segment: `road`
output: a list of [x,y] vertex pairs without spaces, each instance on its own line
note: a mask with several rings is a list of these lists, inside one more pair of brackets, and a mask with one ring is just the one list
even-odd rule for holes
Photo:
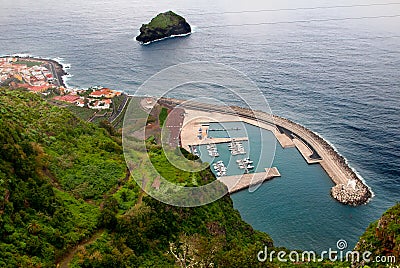
[[115,108],[114,106],[114,111],[112,115],[109,119],[110,123],[113,123],[119,116],[124,109],[126,105],[127,104],[129,99],[128,95],[124,94],[124,98],[122,102],[118,108],[116,112],[115,113]]

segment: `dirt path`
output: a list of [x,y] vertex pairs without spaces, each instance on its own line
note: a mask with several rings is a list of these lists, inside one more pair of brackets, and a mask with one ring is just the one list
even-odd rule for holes
[[57,268],[67,268],[70,266],[68,266],[71,261],[81,246],[86,246],[92,243],[96,240],[103,234],[105,230],[101,229],[97,231],[91,236],[91,237],[82,241],[72,249],[65,255],[63,256],[61,260],[57,262]]

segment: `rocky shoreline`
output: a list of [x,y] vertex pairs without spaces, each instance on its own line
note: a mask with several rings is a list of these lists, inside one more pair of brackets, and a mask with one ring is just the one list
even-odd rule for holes
[[7,57],[12,57],[25,60],[35,61],[44,62],[48,64],[53,66],[55,74],[54,72],[54,74],[57,79],[59,86],[66,88],[65,81],[64,83],[63,76],[65,76],[69,74],[64,70],[64,66],[59,62],[55,61],[57,60],[49,59],[45,59],[37,57],[27,56],[28,57],[14,56],[4,56]]
[[65,76],[69,74],[64,70],[64,66],[61,63],[51,59],[43,59],[32,57],[28,57],[27,59],[42,61],[49,63],[47,64],[52,64],[55,70],[55,72],[58,82],[59,80],[59,85],[65,88],[66,88],[65,81],[64,83],[63,76]]

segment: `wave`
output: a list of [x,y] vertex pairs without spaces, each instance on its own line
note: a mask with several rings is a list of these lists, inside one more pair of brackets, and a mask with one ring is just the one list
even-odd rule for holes
[[0,57],[19,57],[23,58],[24,57],[26,58],[31,57],[29,58],[35,57],[31,54],[27,53],[15,53],[11,54],[1,54]]
[[158,39],[151,41],[150,42],[142,43],[144,45],[148,45],[155,42],[161,41],[167,39],[178,37],[183,37],[191,35],[194,32],[192,31],[190,32],[185,34],[171,35],[171,36]]
[[191,25],[191,33],[193,33],[198,32],[196,31],[200,28],[199,27],[195,25]]
[[70,88],[70,87],[67,82],[69,80],[73,77],[73,75],[68,73],[67,74],[62,76],[61,79],[62,77],[62,81],[65,86],[65,88]]
[[25,58],[23,57],[27,58],[30,57],[34,57],[33,55],[26,53],[17,53],[10,55],[14,57],[18,57]]
[[[56,62],[62,67],[62,68],[65,74],[61,76],[62,82],[62,84],[66,87],[64,88],[69,88],[69,86],[67,82],[69,80],[73,77],[73,75],[68,73],[67,70],[67,69],[71,68],[71,64],[67,63],[64,62],[64,58],[60,57],[55,57],[57,58],[49,59]],[[45,59],[47,58],[42,58]]]

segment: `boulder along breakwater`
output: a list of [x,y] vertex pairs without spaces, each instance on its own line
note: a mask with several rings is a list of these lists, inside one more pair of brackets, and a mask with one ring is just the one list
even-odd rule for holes
[[171,107],[179,106],[179,108],[197,110],[207,112],[212,116],[213,113],[218,114],[222,114],[235,115],[245,122],[272,131],[283,148],[290,147],[296,147],[300,152],[309,164],[320,164],[335,184],[331,189],[330,193],[332,197],[341,203],[348,205],[357,206],[367,203],[373,195],[371,190],[364,181],[348,164],[345,158],[338,153],[328,142],[314,132],[299,124],[285,118],[259,111],[255,111],[241,107],[231,106],[229,110],[226,107],[190,101],[191,102],[168,98],[163,98],[159,100],[159,104]]

